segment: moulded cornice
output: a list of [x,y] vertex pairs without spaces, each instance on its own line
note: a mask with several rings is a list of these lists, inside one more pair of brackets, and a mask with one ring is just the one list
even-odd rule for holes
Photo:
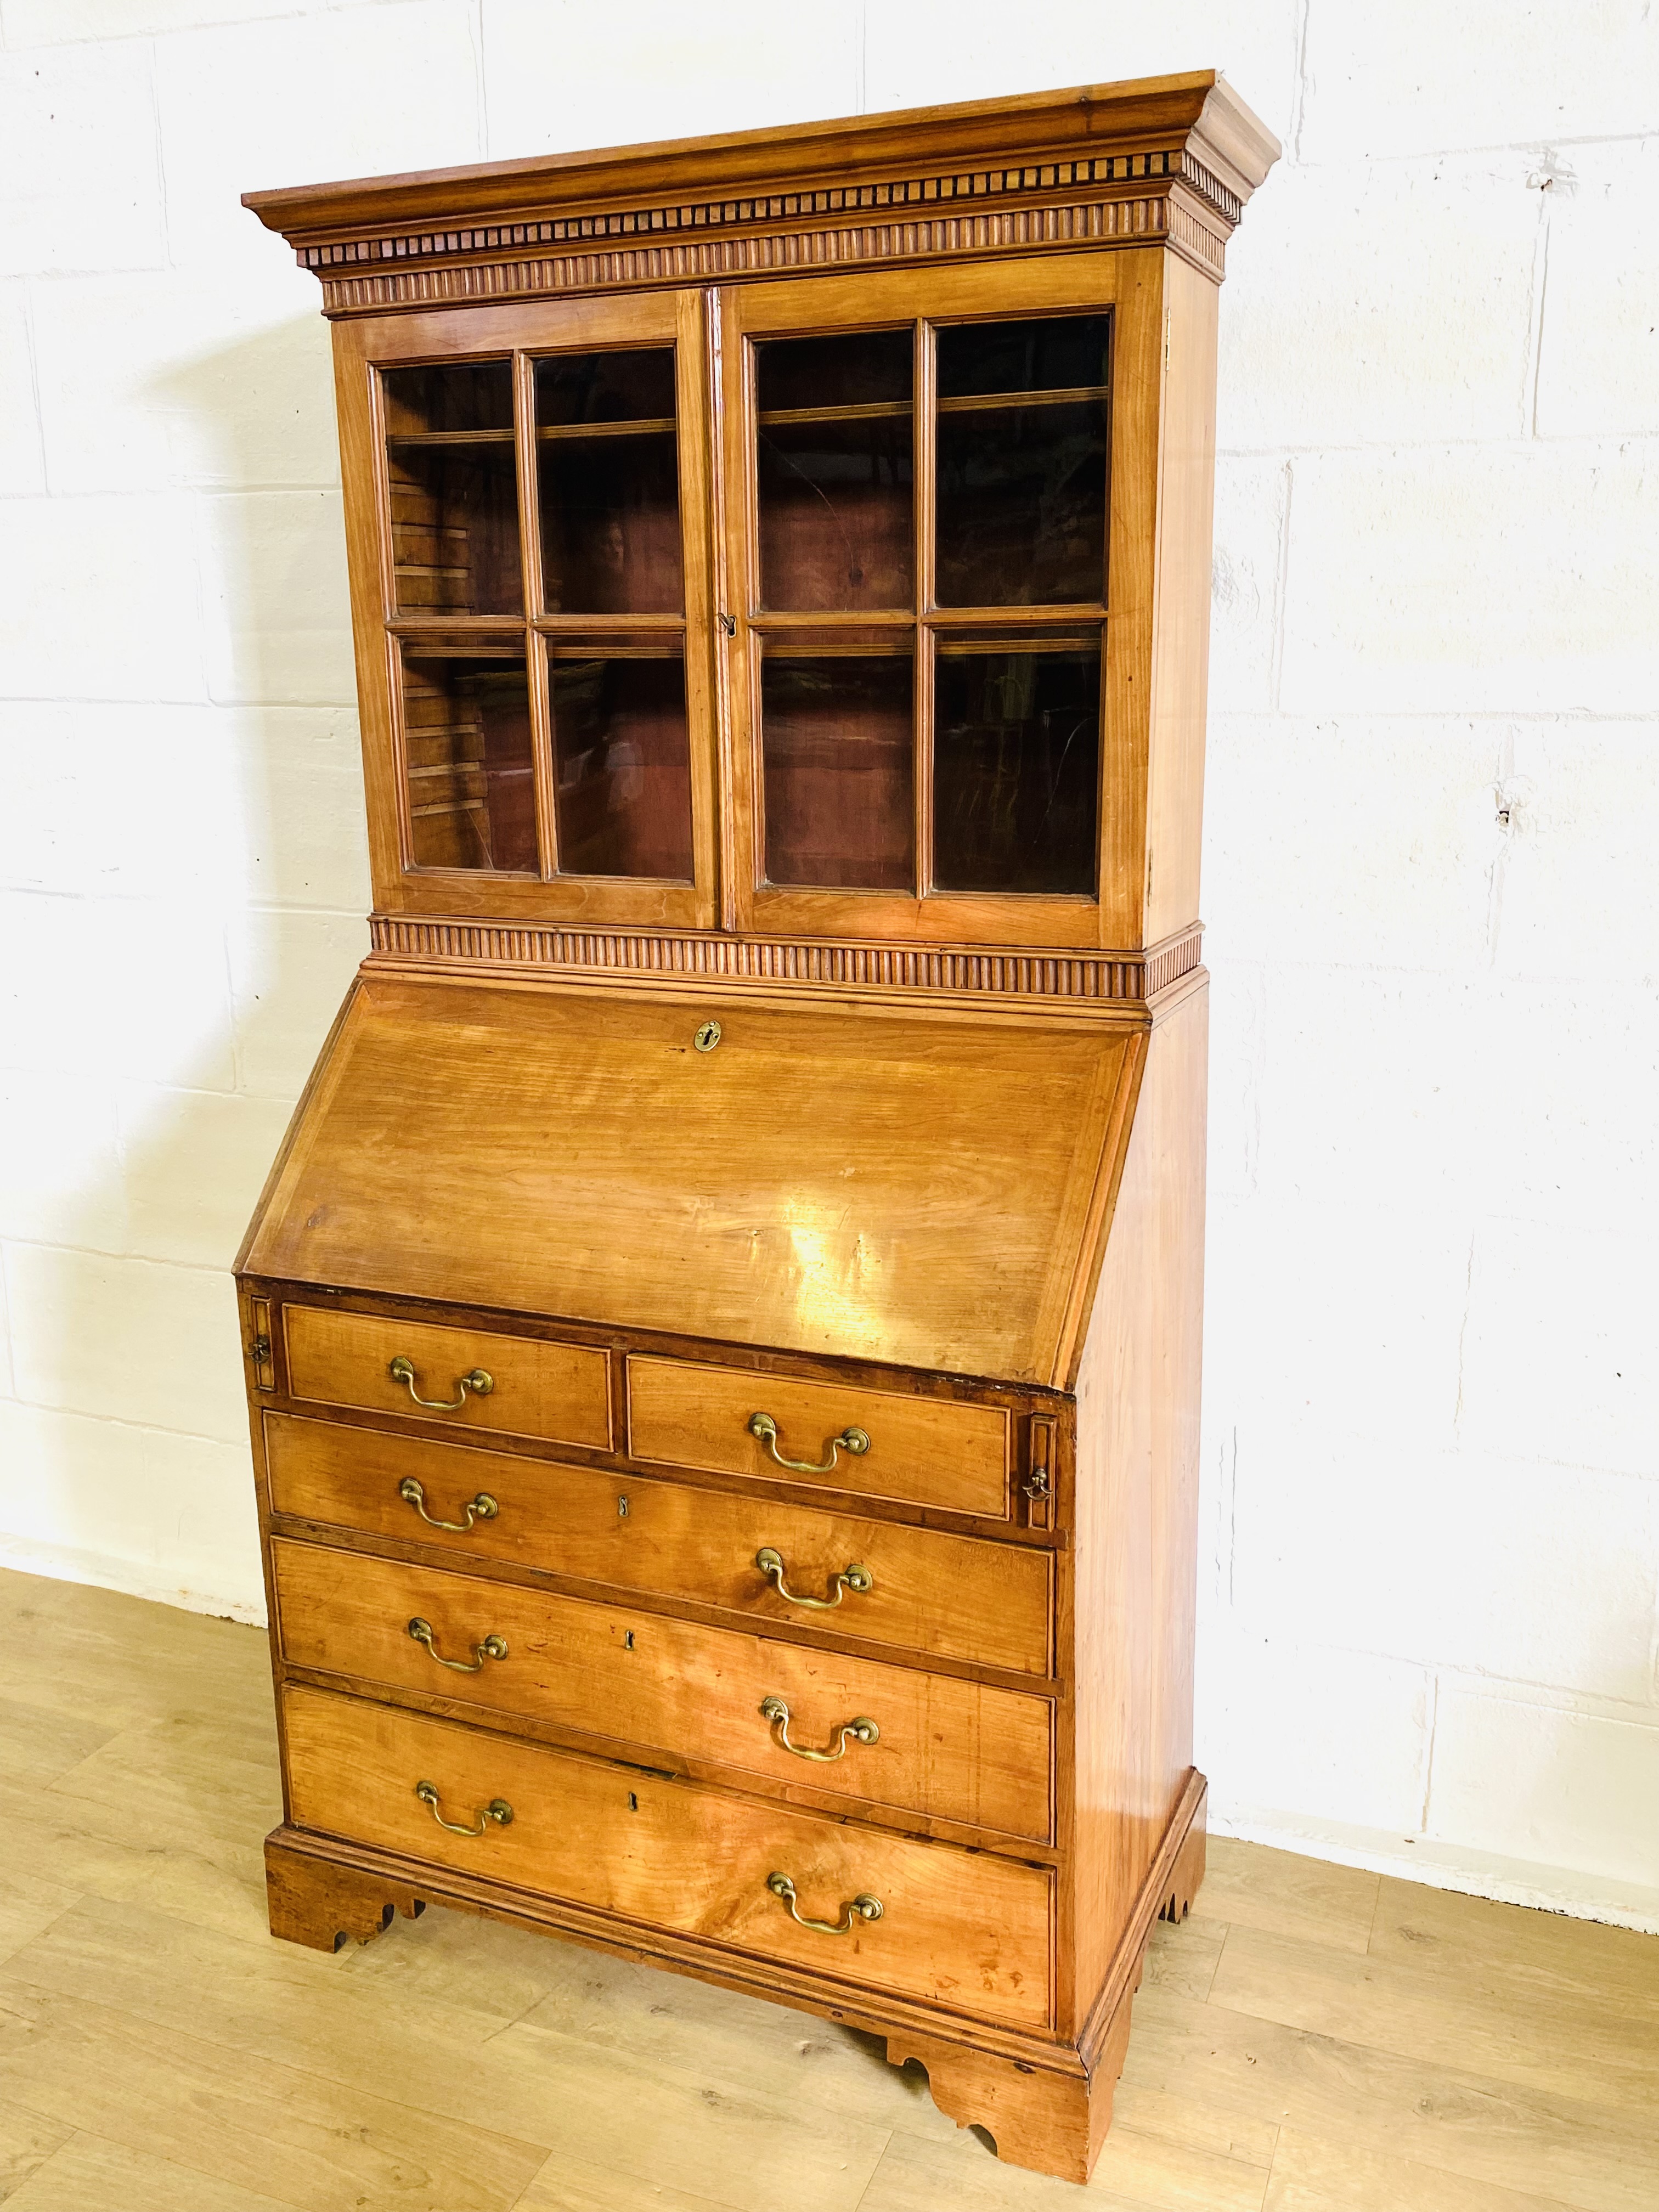
[[1212,71],[725,136],[252,193],[244,201],[324,282],[331,313],[546,291],[742,277],[829,264],[1004,252],[1029,245],[1136,243],[1163,235],[1218,278],[1224,243],[1279,149],[1277,142]]

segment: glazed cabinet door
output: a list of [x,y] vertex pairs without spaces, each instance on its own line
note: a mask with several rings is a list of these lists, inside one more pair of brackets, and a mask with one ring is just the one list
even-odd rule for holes
[[735,288],[722,297],[727,586],[733,611],[734,885],[739,925],[765,931],[1018,945],[1125,944],[1124,857],[1139,845],[1132,689],[1150,635],[1144,582],[1155,478],[1159,256],[1115,252],[972,270],[923,270]]
[[337,377],[377,902],[383,910],[629,926],[708,927],[716,917],[715,745],[709,596],[711,495],[705,297],[692,292],[449,311],[337,323]]

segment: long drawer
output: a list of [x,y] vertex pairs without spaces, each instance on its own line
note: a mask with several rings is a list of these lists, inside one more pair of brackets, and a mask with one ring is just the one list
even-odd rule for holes
[[543,1591],[280,1539],[271,1544],[282,1652],[291,1664],[371,1682],[435,1692],[499,1712],[523,1715],[670,1756],[679,1754],[1036,1841],[1048,1839],[1051,1710],[1046,1698]]
[[453,1425],[461,1429],[527,1437],[607,1450],[611,1443],[608,1358],[603,1351],[586,1346],[297,1304],[284,1307],[283,1326],[292,1395]]
[[290,1686],[283,1698],[292,1820],[298,1825],[844,1979],[1034,2027],[1050,2019],[1052,1875],[1019,1862],[805,1814],[342,1696]]
[[1006,1408],[868,1389],[861,1386],[796,1380],[635,1353],[627,1360],[629,1453],[633,1457],[675,1466],[798,1481],[804,1485],[1003,1517],[1006,1516],[1012,1422]]
[[[275,1511],[313,1522],[437,1546],[477,1561],[498,1560],[738,1611],[761,1625],[792,1622],[917,1652],[1038,1675],[1049,1672],[1051,1555],[1036,1547],[957,1536],[636,1476],[586,1470],[271,1413],[264,1419],[271,1506]],[[770,1575],[756,1564],[761,1551],[776,1554],[779,1570]]]

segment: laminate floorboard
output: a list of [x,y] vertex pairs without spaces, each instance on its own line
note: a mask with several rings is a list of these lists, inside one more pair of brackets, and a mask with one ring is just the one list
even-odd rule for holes
[[1088,2191],[1000,2164],[982,2139],[939,2114],[919,2067],[890,2068],[878,2041],[798,2013],[514,1929],[434,1911],[333,1958],[271,1940],[264,1922],[260,1842],[280,1815],[269,1671],[259,1633],[98,1590],[0,1572],[0,2203],[21,2212],[1050,2212],[1085,2202],[1105,2212],[1655,2212],[1659,2206],[1659,1940],[1475,1900],[1218,1838],[1192,1919],[1155,1933],[1107,2147]]

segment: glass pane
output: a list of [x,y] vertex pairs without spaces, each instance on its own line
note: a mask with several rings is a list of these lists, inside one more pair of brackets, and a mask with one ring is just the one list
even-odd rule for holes
[[934,886],[943,890],[1095,895],[1099,735],[1100,652],[1096,650],[1002,652],[940,650],[935,668]]
[[912,890],[914,887],[913,665],[912,656],[809,656],[767,653],[762,675],[766,876],[775,884]]
[[940,399],[974,396],[1089,388],[1103,390],[1109,382],[1109,314],[1093,314],[942,327],[938,331],[938,389]]
[[910,327],[891,331],[856,332],[827,337],[765,340],[757,343],[757,404],[761,412],[910,402],[913,389],[914,337]]
[[762,605],[796,611],[909,609],[914,595],[912,335],[907,331],[821,338],[767,341],[757,345],[758,489]]
[[414,863],[418,866],[536,872],[538,860],[526,670],[524,659],[409,654],[404,660],[404,726]]
[[674,350],[669,347],[552,356],[538,362],[536,368],[536,414],[538,428],[653,420],[672,428],[676,412]]
[[536,416],[544,601],[549,613],[679,612],[684,604],[676,434],[673,349],[659,349],[553,356],[536,364]]
[[1105,586],[1109,316],[1095,315],[952,327],[938,333],[937,595],[943,606],[1103,603]]
[[501,362],[385,371],[383,375],[396,608],[401,613],[514,614],[523,611],[510,363]]
[[555,659],[550,668],[560,873],[690,880],[693,874],[691,804],[684,666],[675,659]]
[[382,372],[387,436],[431,434],[461,435],[490,434],[511,435],[514,428],[512,363],[505,360],[390,369]]

